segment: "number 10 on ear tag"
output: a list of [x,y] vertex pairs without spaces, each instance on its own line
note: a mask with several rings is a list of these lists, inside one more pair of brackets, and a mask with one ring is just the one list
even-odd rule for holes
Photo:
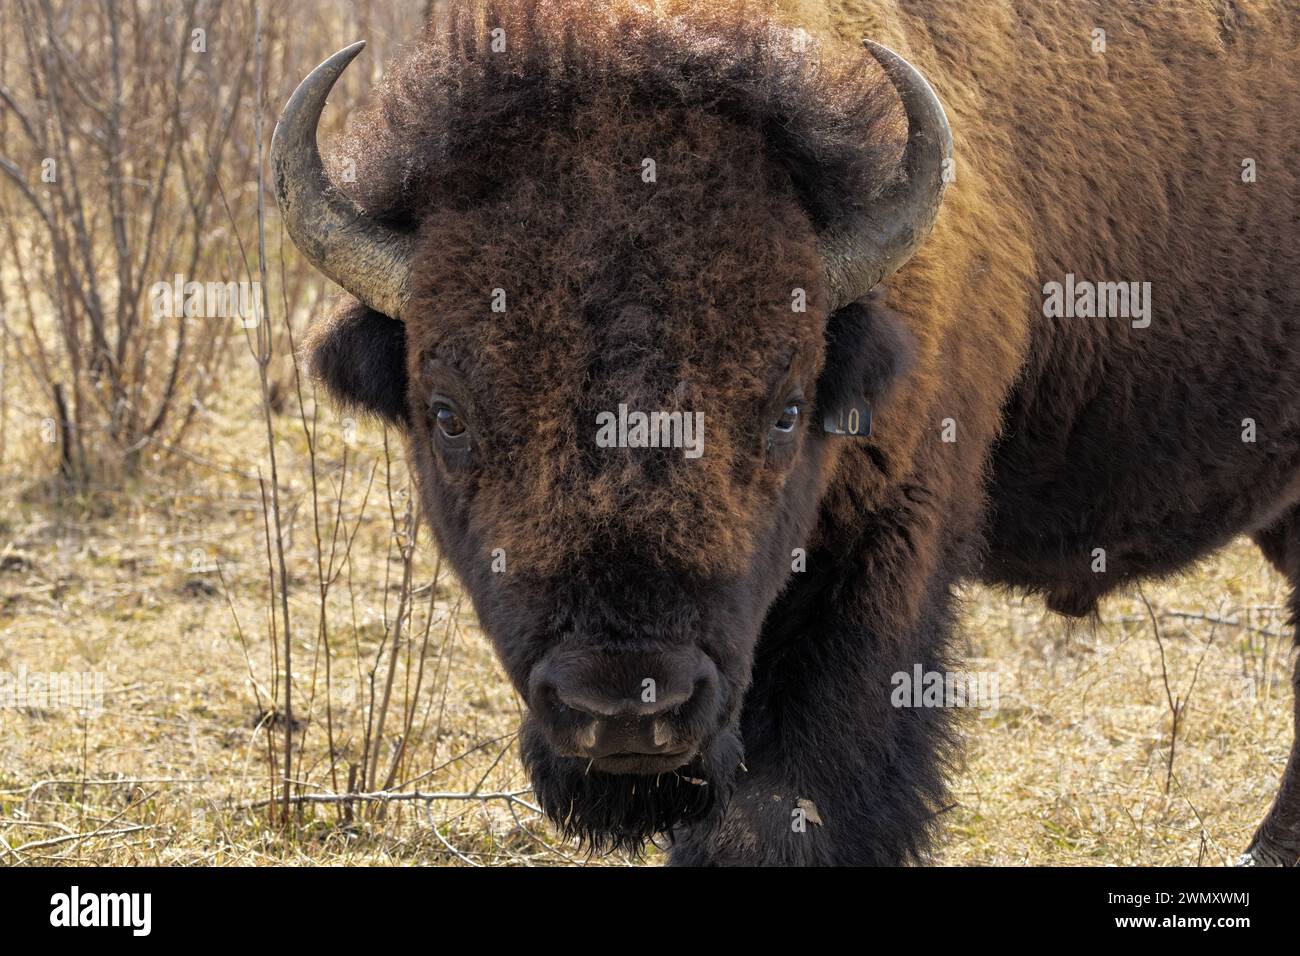
[[856,399],[848,404],[827,410],[823,415],[823,430],[826,434],[853,437],[868,437],[872,432],[872,414],[870,404],[863,400]]

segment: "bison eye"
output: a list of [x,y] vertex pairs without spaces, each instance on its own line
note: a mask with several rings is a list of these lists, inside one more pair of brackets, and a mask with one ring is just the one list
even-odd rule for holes
[[437,408],[435,415],[439,431],[445,438],[454,440],[464,435],[466,431],[466,424],[456,412],[448,407],[442,406]]
[[793,432],[797,424],[800,412],[800,407],[797,403],[791,402],[785,406],[781,415],[773,427],[779,432],[784,433],[788,433]]

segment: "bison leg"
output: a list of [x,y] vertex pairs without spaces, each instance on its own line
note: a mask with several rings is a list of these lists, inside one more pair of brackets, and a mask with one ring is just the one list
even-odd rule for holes
[[[1238,861],[1238,865],[1261,866],[1295,866],[1300,859],[1300,740],[1293,740],[1291,752],[1278,793],[1270,810],[1255,834],[1247,851]],[[1298,660],[1293,678],[1293,689],[1296,695],[1295,724],[1300,733],[1300,660]]]
[[[1293,683],[1296,735],[1278,793],[1268,814],[1257,830],[1246,853],[1238,861],[1238,865],[1295,866],[1300,859],[1300,659],[1296,660]],[[1255,535],[1255,541],[1268,559],[1287,577],[1293,588],[1291,602],[1293,625],[1300,625],[1300,512],[1292,511],[1283,519],[1268,529]]]

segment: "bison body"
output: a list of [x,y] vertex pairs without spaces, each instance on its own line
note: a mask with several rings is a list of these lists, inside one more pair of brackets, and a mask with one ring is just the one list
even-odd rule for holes
[[[313,330],[309,347],[318,375],[337,397],[405,427],[428,518],[529,709],[523,748],[542,804],[565,827],[599,845],[631,846],[667,830],[679,863],[900,863],[924,858],[939,813],[956,729],[950,708],[898,706],[895,675],[952,669],[953,589],[965,576],[1040,592],[1054,610],[1083,616],[1112,588],[1177,570],[1244,532],[1296,583],[1300,581],[1300,213],[1300,19],[1282,3],[802,2],[779,12],[726,2],[701,9],[517,1],[455,8],[385,80],[375,109],[340,150],[360,162],[354,212],[310,214],[327,190],[297,192],[291,160],[277,185],[300,246],[354,294]],[[704,414],[704,451],[596,444],[597,417],[623,408]],[[1300,854],[1300,773],[1294,757],[1276,804],[1251,848],[1251,862],[1294,863]],[[947,133],[898,62],[859,49],[864,36],[897,51],[928,80],[951,121],[953,161],[928,195],[937,223],[912,190]],[[870,402],[870,436],[830,435],[822,418]],[[364,222],[372,233],[352,253],[319,244]]]

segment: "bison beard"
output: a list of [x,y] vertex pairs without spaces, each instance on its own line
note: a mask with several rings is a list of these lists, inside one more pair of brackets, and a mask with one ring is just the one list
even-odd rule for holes
[[655,775],[607,774],[590,769],[590,761],[558,755],[549,747],[538,724],[529,716],[521,730],[522,759],[532,779],[539,805],[567,837],[579,839],[585,847],[600,853],[615,849],[638,856],[647,842],[678,827],[704,821],[729,802],[743,753],[740,738],[734,730],[725,729],[702,747],[699,754],[675,772]]

